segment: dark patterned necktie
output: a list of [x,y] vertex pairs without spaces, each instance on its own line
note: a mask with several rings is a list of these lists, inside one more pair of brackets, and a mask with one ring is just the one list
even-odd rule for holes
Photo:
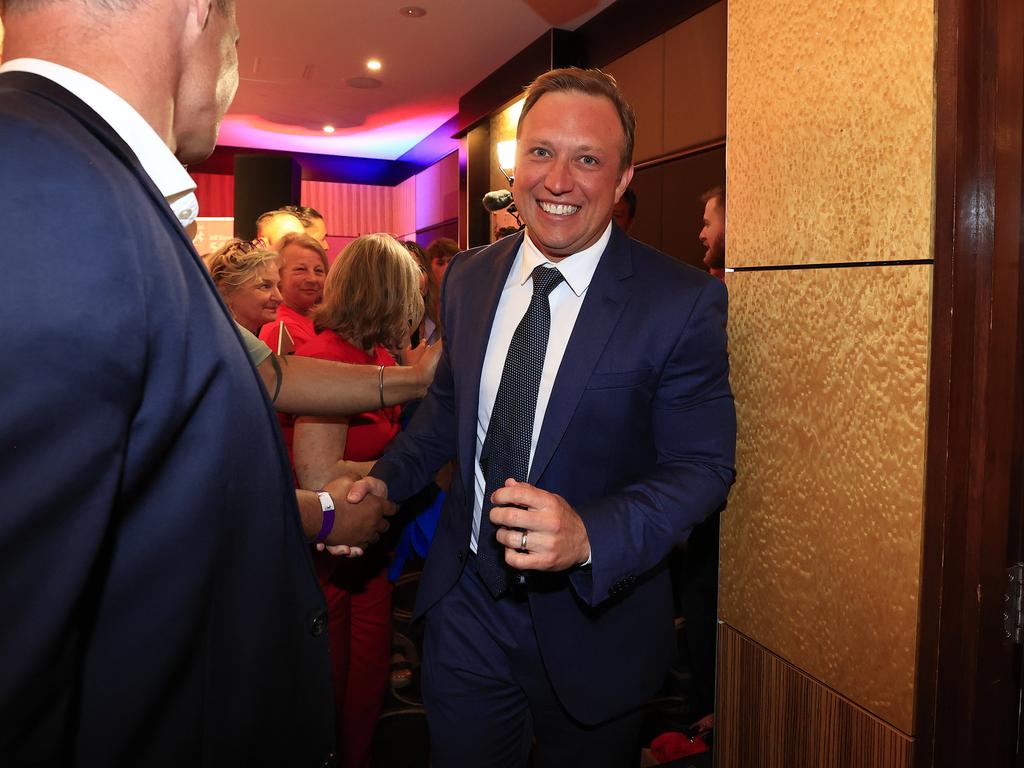
[[491,495],[510,477],[522,482],[527,481],[531,445],[539,388],[550,331],[550,316],[549,293],[564,279],[558,270],[540,265],[532,271],[533,294],[529,306],[512,336],[482,449],[480,461],[485,480],[485,486],[477,548],[477,568],[492,596],[499,597],[509,586],[510,572],[504,561],[504,547],[495,538],[497,527],[490,521]]

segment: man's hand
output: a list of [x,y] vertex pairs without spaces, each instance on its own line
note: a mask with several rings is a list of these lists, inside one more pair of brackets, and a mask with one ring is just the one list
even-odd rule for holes
[[382,500],[386,500],[388,495],[387,485],[381,480],[371,476],[366,476],[352,483],[347,495],[346,500],[349,504],[358,504],[364,501],[365,497],[372,496]]
[[[564,571],[586,562],[591,555],[588,534],[580,517],[562,497],[510,478],[503,487],[493,493],[491,499],[494,505],[490,513],[490,519],[499,528],[496,534],[497,540],[505,546],[505,560],[509,566],[519,570]],[[524,531],[526,536],[526,549],[522,548]]]
[[332,556],[341,556],[351,558],[359,557],[364,554],[363,550],[359,547],[344,545],[328,545],[323,542],[318,542],[315,546],[317,550],[321,552],[325,551]]
[[365,481],[360,479],[354,483],[351,475],[347,474],[327,482],[324,488],[334,499],[336,510],[334,526],[326,542],[329,546],[344,545],[365,550],[369,545],[377,541],[382,533],[388,530],[389,524],[386,518],[395,514],[397,507],[386,499],[374,494],[366,494],[367,498],[362,498],[357,502],[350,501],[351,491],[356,485]]

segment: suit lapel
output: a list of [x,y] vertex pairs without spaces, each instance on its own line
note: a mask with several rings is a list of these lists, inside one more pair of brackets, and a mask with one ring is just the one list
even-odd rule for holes
[[465,284],[476,289],[462,291],[460,297],[458,339],[454,340],[458,345],[460,360],[455,367],[464,375],[456,380],[456,397],[459,404],[459,446],[460,466],[464,487],[471,496],[474,485],[474,470],[477,417],[479,406],[479,391],[484,359],[498,303],[510,270],[524,238],[521,234],[506,238],[493,246],[481,250],[468,268],[476,272],[465,275]]
[[576,409],[592,373],[606,346],[631,295],[628,279],[632,273],[629,239],[618,227],[613,226],[612,237],[601,258],[576,321],[555,380],[542,424],[529,475],[529,483],[535,484],[550,461]]

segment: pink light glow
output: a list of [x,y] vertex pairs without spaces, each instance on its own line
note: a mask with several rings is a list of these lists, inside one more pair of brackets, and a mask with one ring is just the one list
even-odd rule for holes
[[219,131],[218,145],[328,155],[395,160],[449,119],[454,112],[451,106],[431,111],[395,110],[374,116],[372,124],[349,128],[336,127],[335,134],[327,135],[320,129],[312,130],[297,126],[274,123],[255,115],[227,115]]

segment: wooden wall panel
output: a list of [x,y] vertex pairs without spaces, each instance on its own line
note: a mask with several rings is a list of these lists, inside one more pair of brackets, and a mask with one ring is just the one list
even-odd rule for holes
[[726,625],[720,623],[718,651],[719,686],[715,736],[716,768],[912,768],[914,752],[913,740]]
[[634,152],[634,162],[641,162],[664,154],[666,150],[664,136],[665,35],[661,35],[609,64],[604,69],[616,79],[623,93],[632,106],[637,117],[637,131]]
[[665,250],[662,239],[663,193],[664,165],[657,165],[652,167],[635,171],[631,186],[637,196],[637,210],[630,236],[660,250]]
[[716,4],[665,33],[665,58],[663,134],[665,151],[670,151],[704,144],[724,137],[726,132],[726,1]]
[[663,184],[661,250],[699,269],[705,269],[703,262],[705,251],[698,238],[703,225],[704,204],[700,202],[700,196],[711,188],[725,183],[725,146],[719,147],[708,151],[686,156],[661,165],[664,176]]

